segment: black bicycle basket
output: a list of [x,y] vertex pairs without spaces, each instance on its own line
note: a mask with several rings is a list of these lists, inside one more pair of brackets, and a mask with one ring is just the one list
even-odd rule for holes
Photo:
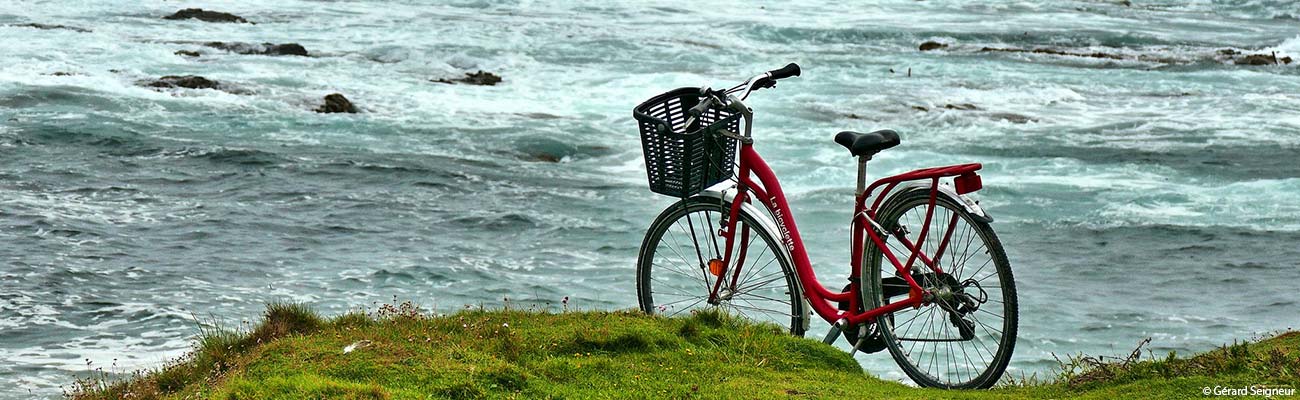
[[655,96],[634,108],[634,116],[638,122],[650,189],[655,193],[684,198],[700,192],[707,188],[732,177],[736,155],[737,141],[720,133],[724,130],[739,134],[740,114],[712,107],[705,111],[688,126],[688,110],[698,105],[703,99],[699,88],[689,87],[674,90]]

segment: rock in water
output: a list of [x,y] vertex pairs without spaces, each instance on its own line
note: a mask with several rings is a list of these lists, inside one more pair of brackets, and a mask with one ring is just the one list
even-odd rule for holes
[[84,33],[91,32],[91,30],[77,27],[61,25],[55,25],[35,23],[26,23],[28,24],[12,25],[18,27],[24,27],[45,30],[69,30]]
[[210,80],[201,76],[189,75],[184,76],[164,76],[154,81],[147,83],[146,86],[158,88],[174,88],[178,87],[192,89],[218,89],[220,85],[219,81]]
[[1018,114],[1010,113],[995,113],[990,115],[991,118],[995,120],[1004,120],[1009,122],[1018,124],[1022,124],[1030,122],[1038,122],[1038,120],[1030,117]]
[[198,57],[202,54],[196,51],[180,50],[173,53],[177,55],[189,57]]
[[502,78],[489,72],[480,71],[476,73],[468,74],[466,78],[461,80],[462,82],[470,84],[491,86],[496,84],[502,82]]
[[304,47],[297,43],[277,44],[263,43],[266,48],[262,54],[269,55],[285,55],[308,56],[308,52]]
[[434,82],[447,84],[460,83],[474,85],[479,85],[492,86],[503,81],[501,77],[492,73],[481,70],[475,73],[465,73],[466,77],[452,80],[444,79],[446,78],[434,80]]
[[353,104],[345,97],[341,94],[337,93],[333,93],[324,97],[325,102],[322,106],[314,110],[315,112],[322,113],[357,113],[357,110]]
[[179,11],[171,15],[162,17],[165,19],[172,20],[197,19],[207,22],[221,22],[244,23],[250,22],[239,16],[228,13],[204,10],[200,8],[188,8]]
[[949,45],[945,44],[932,41],[928,41],[923,43],[919,47],[919,51],[927,51],[945,48]]
[[251,55],[284,55],[309,56],[307,50],[301,45],[296,43],[276,44],[270,43],[254,44],[238,42],[208,42],[203,45],[240,54]]
[[1087,53],[1083,53],[1071,52],[1046,48],[1029,49],[1007,48],[1001,48],[985,47],[980,50],[982,52],[997,52],[1020,53],[1048,54],[1052,55],[1080,57],[1120,60],[1125,58],[1120,55],[1099,52]]
[[1278,64],[1278,59],[1273,54],[1252,54],[1233,62],[1237,65],[1273,65]]

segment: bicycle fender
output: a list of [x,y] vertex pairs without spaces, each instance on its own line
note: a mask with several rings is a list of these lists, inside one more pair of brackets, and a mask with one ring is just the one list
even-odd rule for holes
[[[740,211],[749,215],[760,224],[760,228],[765,230],[773,237],[778,239],[782,237],[776,223],[765,213],[751,203],[742,203]],[[731,204],[736,196],[735,188],[723,191],[707,190],[696,194],[691,198],[702,198],[721,199]],[[796,273],[793,277],[796,289],[800,291],[798,298],[803,299],[805,304],[805,315],[800,316],[805,332],[809,328],[812,317],[807,313],[811,306],[807,304],[807,299],[803,292],[802,282]],[[781,251],[781,255],[793,265],[793,257],[784,246],[779,245],[775,247]]]
[[[939,194],[945,196],[963,206],[975,219],[985,223],[991,223],[995,220],[984,211],[978,202],[966,195],[958,194],[951,186],[945,185],[938,185]],[[909,182],[899,186],[890,197],[892,198],[905,193],[916,190],[928,192],[932,186],[928,183],[920,182]]]

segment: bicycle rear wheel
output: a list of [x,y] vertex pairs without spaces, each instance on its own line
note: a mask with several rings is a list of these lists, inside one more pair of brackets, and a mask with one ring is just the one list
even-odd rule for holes
[[[696,196],[681,201],[665,209],[647,231],[639,256],[637,279],[640,306],[645,313],[672,316],[687,314],[694,310],[717,309],[752,320],[777,324],[795,336],[802,336],[806,328],[807,314],[791,261],[771,232],[753,215],[743,211],[739,217],[730,265],[723,266],[721,261],[726,250],[725,239],[717,233],[725,227],[720,221],[730,213],[730,203],[708,196]],[[710,300],[710,295],[719,279],[723,279],[717,298]]]
[[[1014,281],[1007,258],[999,240],[989,225],[966,211],[964,206],[944,196],[939,196],[925,241],[916,243],[925,221],[929,198],[929,188],[901,193],[883,205],[878,222],[889,233],[886,242],[891,252],[903,263],[912,252],[895,235],[900,232],[909,242],[921,247],[923,254],[934,256],[946,232],[952,230],[951,238],[936,263],[940,273],[919,261],[914,262],[910,273],[917,283],[935,295],[921,307],[904,309],[877,319],[880,335],[895,360],[909,377],[921,386],[947,388],[989,388],[998,382],[1008,364],[1016,341],[1018,312]],[[862,275],[870,290],[864,290],[864,304],[876,307],[907,298],[909,288],[896,268],[872,244],[868,242]]]

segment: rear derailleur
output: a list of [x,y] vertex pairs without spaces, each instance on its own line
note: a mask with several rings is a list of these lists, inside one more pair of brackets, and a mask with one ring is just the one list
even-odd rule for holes
[[933,302],[948,313],[950,323],[956,327],[962,340],[973,340],[975,335],[975,322],[968,316],[977,311],[981,305],[988,301],[988,295],[975,279],[968,279],[958,284],[955,278],[947,274],[940,274],[940,282],[932,292],[927,293],[928,300]]

